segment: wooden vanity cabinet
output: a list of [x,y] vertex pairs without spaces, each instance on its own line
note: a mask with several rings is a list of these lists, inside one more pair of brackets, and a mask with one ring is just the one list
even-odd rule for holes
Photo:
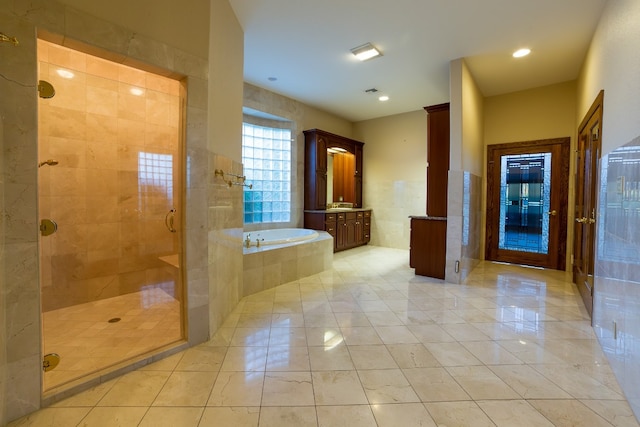
[[450,140],[449,103],[424,107],[428,114],[427,119],[427,196],[426,216],[411,216],[410,249],[410,267],[415,268],[415,274],[442,279],[445,279],[446,259],[447,211],[448,175],[450,159]]
[[332,147],[341,148],[355,155],[355,167],[353,181],[355,196],[353,203],[353,208],[362,208],[363,147],[364,143],[317,129],[304,130],[305,140],[305,171],[304,194],[304,210],[323,210],[327,208],[327,148]]
[[327,138],[323,135],[316,132],[307,134],[308,131],[304,131],[305,135],[305,174],[304,205],[305,209],[326,209],[327,205]]
[[446,218],[411,217],[411,222],[410,245],[410,267],[415,269],[415,274],[442,279],[445,279],[446,253],[446,242],[447,222]]
[[366,245],[370,240],[370,228],[371,210],[357,210],[359,211],[338,212],[316,211],[312,212],[306,211],[304,215],[305,228],[327,231],[334,239],[334,252],[348,249],[359,246]]
[[427,175],[426,179],[427,185],[427,204],[426,211],[428,216],[439,217],[447,217],[447,211],[448,174],[450,159],[450,122],[449,103],[423,107],[427,112]]

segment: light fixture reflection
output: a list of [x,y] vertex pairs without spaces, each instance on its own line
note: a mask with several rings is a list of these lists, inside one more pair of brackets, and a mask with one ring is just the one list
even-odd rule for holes
[[74,73],[68,70],[64,69],[58,69],[56,71],[59,76],[66,79],[72,79],[75,75]]
[[136,96],[141,96],[144,94],[144,90],[140,88],[136,87],[132,87],[130,90],[130,93]]
[[389,100],[389,96],[384,95],[382,96],[378,97],[379,101],[384,102]]
[[330,351],[341,343],[343,342],[343,338],[341,334],[340,334],[334,330],[326,330],[324,336],[324,351]]
[[531,50],[527,48],[523,48],[514,52],[512,55],[515,58],[520,58],[529,55],[531,52]]

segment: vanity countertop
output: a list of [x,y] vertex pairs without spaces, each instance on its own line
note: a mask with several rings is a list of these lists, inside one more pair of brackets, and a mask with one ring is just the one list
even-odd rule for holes
[[447,219],[447,217],[439,217],[424,215],[410,215],[409,218],[412,219],[428,220],[439,221],[446,221]]
[[304,210],[304,212],[313,213],[328,213],[349,212],[353,212],[370,211],[373,209],[369,208],[330,208],[332,209],[318,210]]

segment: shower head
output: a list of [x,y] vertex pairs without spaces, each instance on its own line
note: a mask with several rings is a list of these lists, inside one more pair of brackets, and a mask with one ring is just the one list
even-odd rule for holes
[[44,165],[54,166],[58,164],[58,161],[53,159],[48,159],[48,160],[41,162],[38,165],[38,167],[42,167]]

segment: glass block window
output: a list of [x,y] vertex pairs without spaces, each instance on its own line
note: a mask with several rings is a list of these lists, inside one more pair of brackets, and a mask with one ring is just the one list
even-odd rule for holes
[[161,195],[172,203],[173,197],[173,156],[169,154],[163,154],[143,152],[138,152],[138,192],[146,197]]
[[252,184],[252,188],[244,187],[244,223],[289,222],[291,217],[291,130],[262,126],[243,122],[243,133],[242,160],[247,183]]

